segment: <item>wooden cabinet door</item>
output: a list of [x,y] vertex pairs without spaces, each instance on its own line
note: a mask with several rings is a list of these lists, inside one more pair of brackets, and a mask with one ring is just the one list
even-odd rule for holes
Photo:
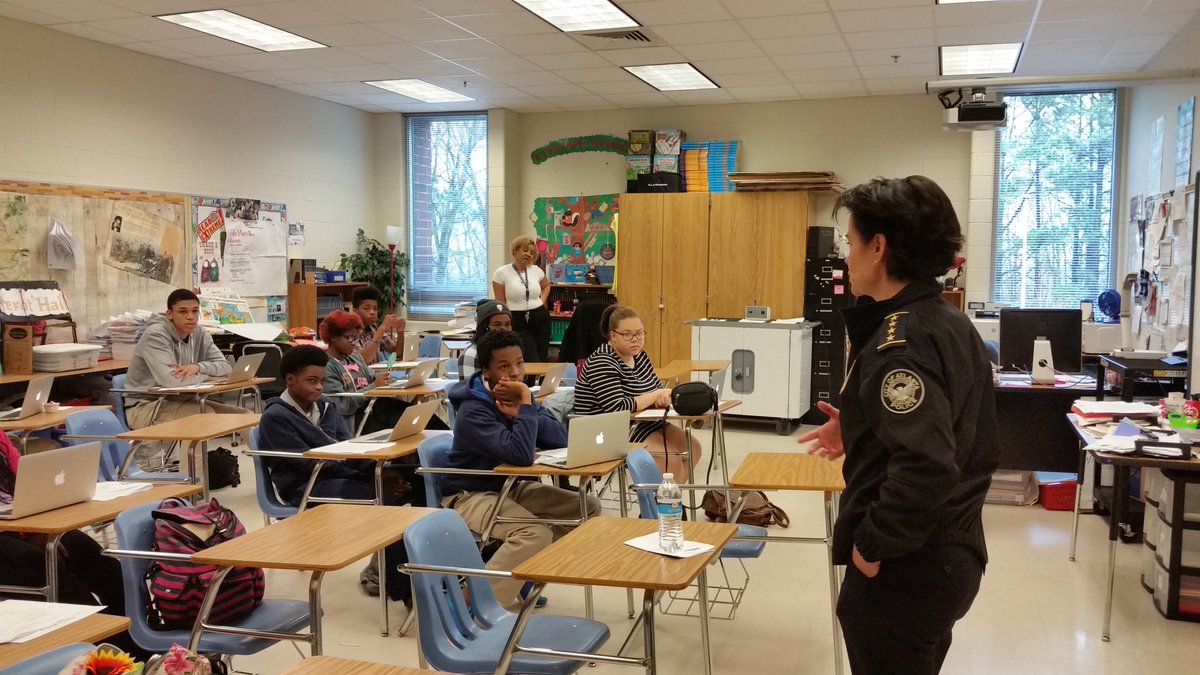
[[662,295],[662,267],[664,194],[623,194],[621,198],[617,232],[617,280],[615,293],[619,303],[634,308],[642,318],[648,333],[645,349],[654,363],[659,364],[658,354],[661,337],[662,314],[659,308]]
[[752,304],[755,293],[757,269],[761,264],[767,264],[772,257],[768,251],[764,251],[758,243],[754,194],[734,193],[712,193],[709,220],[708,316],[726,318],[743,317],[746,304]]
[[753,198],[757,240],[760,251],[755,272],[755,304],[771,307],[773,318],[797,318],[803,316],[806,242],[810,211],[809,192],[780,191],[753,193],[742,196]]
[[665,194],[662,227],[663,236],[662,277],[663,312],[657,354],[651,354],[655,365],[665,365],[675,359],[691,359],[691,327],[684,322],[706,317],[709,270],[709,193],[704,193]]

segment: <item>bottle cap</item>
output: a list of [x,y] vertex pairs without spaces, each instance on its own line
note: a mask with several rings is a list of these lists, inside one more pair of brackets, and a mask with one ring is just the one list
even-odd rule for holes
[[663,476],[664,480],[669,479],[673,480],[674,478],[673,473],[667,472],[669,473],[664,473]]

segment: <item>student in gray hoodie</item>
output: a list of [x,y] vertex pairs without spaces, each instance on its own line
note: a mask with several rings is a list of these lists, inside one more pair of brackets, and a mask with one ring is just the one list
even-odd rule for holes
[[[153,317],[135,348],[125,382],[125,388],[132,391],[195,384],[211,379],[226,376],[231,372],[230,364],[205,330],[197,330],[199,319],[199,299],[193,292],[187,289],[177,289],[168,296],[168,312]],[[184,417],[201,412],[199,403],[188,398],[176,397],[161,398],[154,395],[141,395],[126,393],[125,398],[126,416],[131,428],[138,429],[163,421]],[[206,404],[209,410],[222,413],[243,413],[248,411],[229,405],[210,401]]]

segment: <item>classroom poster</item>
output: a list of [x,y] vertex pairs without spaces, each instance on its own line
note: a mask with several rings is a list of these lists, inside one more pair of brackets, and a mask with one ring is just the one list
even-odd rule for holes
[[109,225],[108,251],[104,261],[108,266],[155,280],[165,284],[171,284],[177,259],[183,255],[183,236],[179,226],[167,219],[123,203],[117,203],[113,209],[113,217]]
[[1191,180],[1191,158],[1193,143],[1193,136],[1195,97],[1190,97],[1178,106],[1175,172],[1175,187],[1182,187],[1188,185]]
[[193,275],[196,287],[229,287],[244,297],[280,294],[286,290],[287,239],[288,231],[285,205],[244,198],[219,198],[193,197],[194,248]]
[[274,295],[266,297],[266,322],[277,322],[283,324],[287,323],[287,295]]
[[544,253],[546,265],[585,265],[595,267],[615,266],[616,236],[612,228],[613,219],[619,208],[619,194],[536,198],[531,216],[538,238],[547,242]]
[[5,194],[0,205],[0,278],[9,279],[29,279],[31,275],[30,254],[27,223],[28,201],[25,195]]

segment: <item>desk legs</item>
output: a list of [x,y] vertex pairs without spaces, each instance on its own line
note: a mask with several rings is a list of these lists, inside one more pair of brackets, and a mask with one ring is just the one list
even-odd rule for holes
[[57,562],[58,558],[57,550],[63,533],[47,535],[45,558],[45,584],[44,593],[48,602],[58,602],[59,591]]
[[[310,579],[309,588],[310,632],[310,647],[312,656],[318,656],[322,654],[323,647],[322,612],[320,592],[324,574],[322,571],[314,571]],[[381,593],[384,598],[387,596]],[[381,577],[383,576],[381,567]]]
[[656,675],[657,669],[656,651],[654,625],[655,619],[655,612],[656,592],[647,588],[644,592],[643,607],[641,618],[643,625],[644,655],[646,659],[646,675]]
[[507,640],[496,668],[495,675],[506,675],[515,653],[516,645],[533,613],[533,609],[546,584],[539,582],[534,584],[524,600],[511,632]]
[[1087,453],[1083,448],[1083,444],[1080,442],[1080,458],[1077,475],[1073,513],[1072,522],[1072,530],[1070,547],[1069,552],[1069,561],[1074,562],[1076,559],[1076,548],[1078,532],[1079,517],[1081,509],[1083,486],[1085,482],[1084,477],[1086,466],[1086,461]]
[[303,493],[301,502],[298,510],[303,511],[307,508],[311,493],[320,472],[327,460],[319,459],[314,467],[307,484]]
[[[619,488],[619,510],[622,518],[628,517],[627,491],[626,468],[623,466],[617,469]],[[627,607],[627,615],[629,619],[634,619],[633,593],[632,589],[626,589]]]
[[1112,503],[1110,511],[1109,534],[1109,549],[1107,565],[1107,585],[1103,628],[1101,638],[1105,642],[1110,641],[1111,633],[1111,620],[1114,586],[1116,549],[1119,538],[1121,519],[1125,504],[1129,470],[1128,466],[1114,465],[1114,478]]
[[225,578],[233,568],[229,566],[220,566],[210,581],[209,587],[201,606],[189,638],[188,649],[194,653],[199,653],[199,644],[201,636],[204,630],[220,587]]
[[[378,581],[381,612],[381,636],[386,637],[390,635],[390,627],[388,610],[387,571],[385,549],[379,549],[375,554],[378,576]],[[376,461],[375,466],[374,479],[375,485],[376,505],[384,504],[383,495],[383,461]]]
[[[584,522],[588,519],[587,504],[587,497],[594,479],[588,475],[587,477],[581,477],[578,492],[580,508],[580,523]],[[584,586],[585,617],[590,620],[594,618],[593,594],[593,590],[592,586]]]
[[712,661],[709,631],[709,608],[707,588],[707,566],[700,573],[697,580],[698,586],[699,613],[701,633],[703,668],[704,675],[712,675]]
[[232,570],[233,566],[219,566],[213,576],[189,636],[188,649],[199,654],[200,641],[203,633],[208,632],[280,640],[304,641],[310,644],[311,655],[316,656],[322,653],[322,621],[320,597],[320,590],[324,572],[314,571],[310,579],[309,588],[310,629],[308,634],[287,633],[232,626],[209,625],[208,621],[221,585],[226,577]]

